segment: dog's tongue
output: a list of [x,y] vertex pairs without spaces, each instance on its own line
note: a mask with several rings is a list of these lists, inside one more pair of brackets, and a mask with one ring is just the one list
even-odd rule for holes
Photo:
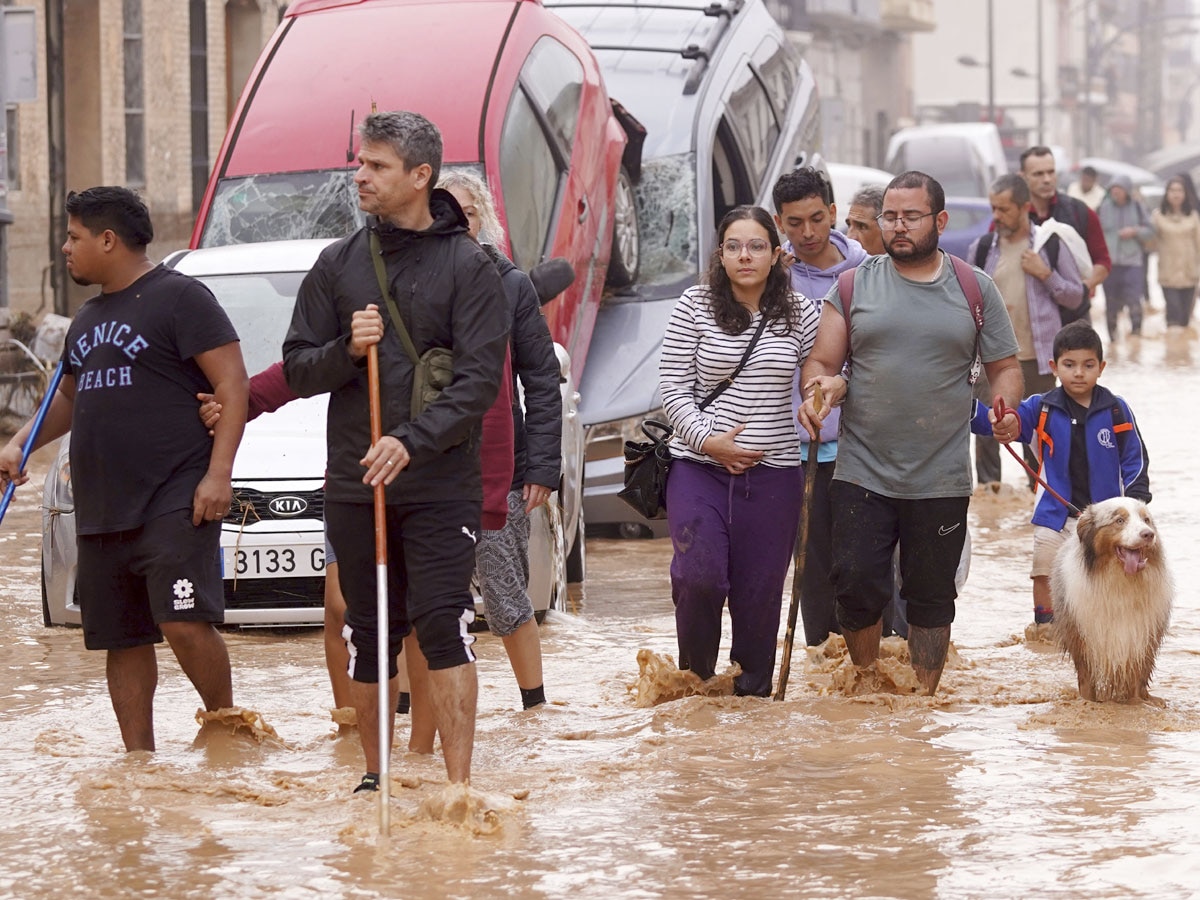
[[1122,548],[1117,548],[1117,554],[1123,563],[1125,574],[1130,575],[1135,574],[1144,568],[1146,564],[1146,560],[1139,551]]

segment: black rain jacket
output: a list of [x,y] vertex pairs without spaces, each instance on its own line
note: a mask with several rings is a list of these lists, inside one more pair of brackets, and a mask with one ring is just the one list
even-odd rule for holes
[[[299,397],[330,392],[327,426],[328,462],[326,494],[331,501],[371,503],[372,488],[361,481],[366,470],[359,462],[371,446],[366,359],[352,360],[348,350],[352,313],[375,302],[383,318],[385,331],[379,350],[383,432],[401,440],[412,460],[387,489],[387,503],[416,503],[453,499],[482,500],[479,443],[482,418],[496,398],[503,370],[510,329],[509,308],[495,265],[468,234],[465,216],[450,193],[435,189],[430,204],[435,223],[421,232],[397,228],[370,216],[367,226],[326,248],[301,284],[283,350],[285,380]],[[370,257],[369,229],[378,232],[390,287],[401,316],[419,355],[435,345],[451,349],[454,357],[454,379],[437,400],[410,422],[413,365],[396,333]]]

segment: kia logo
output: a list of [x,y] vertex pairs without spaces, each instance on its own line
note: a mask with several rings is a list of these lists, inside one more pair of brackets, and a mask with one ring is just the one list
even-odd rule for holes
[[293,517],[304,513],[308,508],[308,502],[301,497],[286,495],[272,498],[267,506],[273,515],[281,517]]

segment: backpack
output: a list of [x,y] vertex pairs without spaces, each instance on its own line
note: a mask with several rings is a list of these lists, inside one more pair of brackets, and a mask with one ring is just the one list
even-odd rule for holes
[[[981,375],[983,366],[980,353],[980,335],[984,324],[983,297],[973,268],[965,261],[947,252],[959,284],[968,302],[976,328],[974,356],[967,382],[973,386]],[[855,268],[841,272],[838,278],[838,289],[847,321],[854,290],[854,276],[859,269]]]
[[[1133,425],[1128,421],[1119,402],[1114,402],[1111,411],[1114,437],[1116,439],[1119,457],[1123,458],[1129,438],[1129,432],[1133,429]],[[1049,445],[1052,453],[1053,443],[1045,433],[1045,424],[1050,407],[1047,403],[1043,402],[1041,406],[1038,422],[1034,433],[1039,443]]]
[[[1085,294],[1079,307],[1075,309],[1068,309],[1059,305],[1058,310],[1061,326],[1080,319],[1090,320],[1090,300]],[[988,232],[979,239],[974,263],[978,268],[983,269],[994,239],[994,232]],[[1062,242],[1058,233],[1052,233],[1046,240],[1044,244],[1047,253],[1048,263],[1052,269],[1056,269]]]
[[[995,236],[995,232],[986,232],[979,240],[975,256],[974,265],[980,269],[984,269],[987,256],[991,248]],[[1061,241],[1057,234],[1051,234],[1044,244],[1047,254],[1049,264],[1052,269],[1057,269]]]

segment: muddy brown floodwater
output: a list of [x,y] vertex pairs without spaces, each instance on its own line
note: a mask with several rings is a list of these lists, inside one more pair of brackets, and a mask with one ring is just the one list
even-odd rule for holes
[[[1153,687],[1167,707],[1095,705],[1078,700],[1069,663],[1046,645],[1023,642],[1031,608],[1028,568],[1030,498],[1014,461],[1004,457],[1006,490],[971,503],[974,560],[952,635],[958,658],[934,699],[883,693],[849,697],[835,687],[845,666],[835,646],[811,657],[798,648],[786,701],[694,696],[646,708],[636,706],[639,650],[674,654],[666,541],[590,541],[587,589],[571,613],[552,613],[543,629],[548,707],[523,713],[499,641],[486,635],[479,642],[481,690],[473,785],[490,798],[497,830],[485,836],[426,817],[421,808],[439,800],[444,775],[441,760],[395,755],[391,838],[380,840],[374,799],[349,793],[362,773],[357,739],[335,737],[318,633],[229,632],[237,703],[260,714],[278,737],[197,728],[197,698],[167,651],[160,653],[161,683],[156,699],[158,753],[125,755],[105,692],[103,656],[84,652],[79,631],[41,626],[39,583],[39,489],[24,488],[0,533],[0,770],[0,897],[474,897],[499,895],[563,897],[1190,897],[1200,895],[1200,633],[1196,447],[1200,380],[1184,345],[1168,347],[1151,316],[1141,352],[1114,358],[1103,380],[1131,401],[1151,453],[1153,505],[1180,590]],[[43,452],[32,467],[37,485],[49,460]]]

